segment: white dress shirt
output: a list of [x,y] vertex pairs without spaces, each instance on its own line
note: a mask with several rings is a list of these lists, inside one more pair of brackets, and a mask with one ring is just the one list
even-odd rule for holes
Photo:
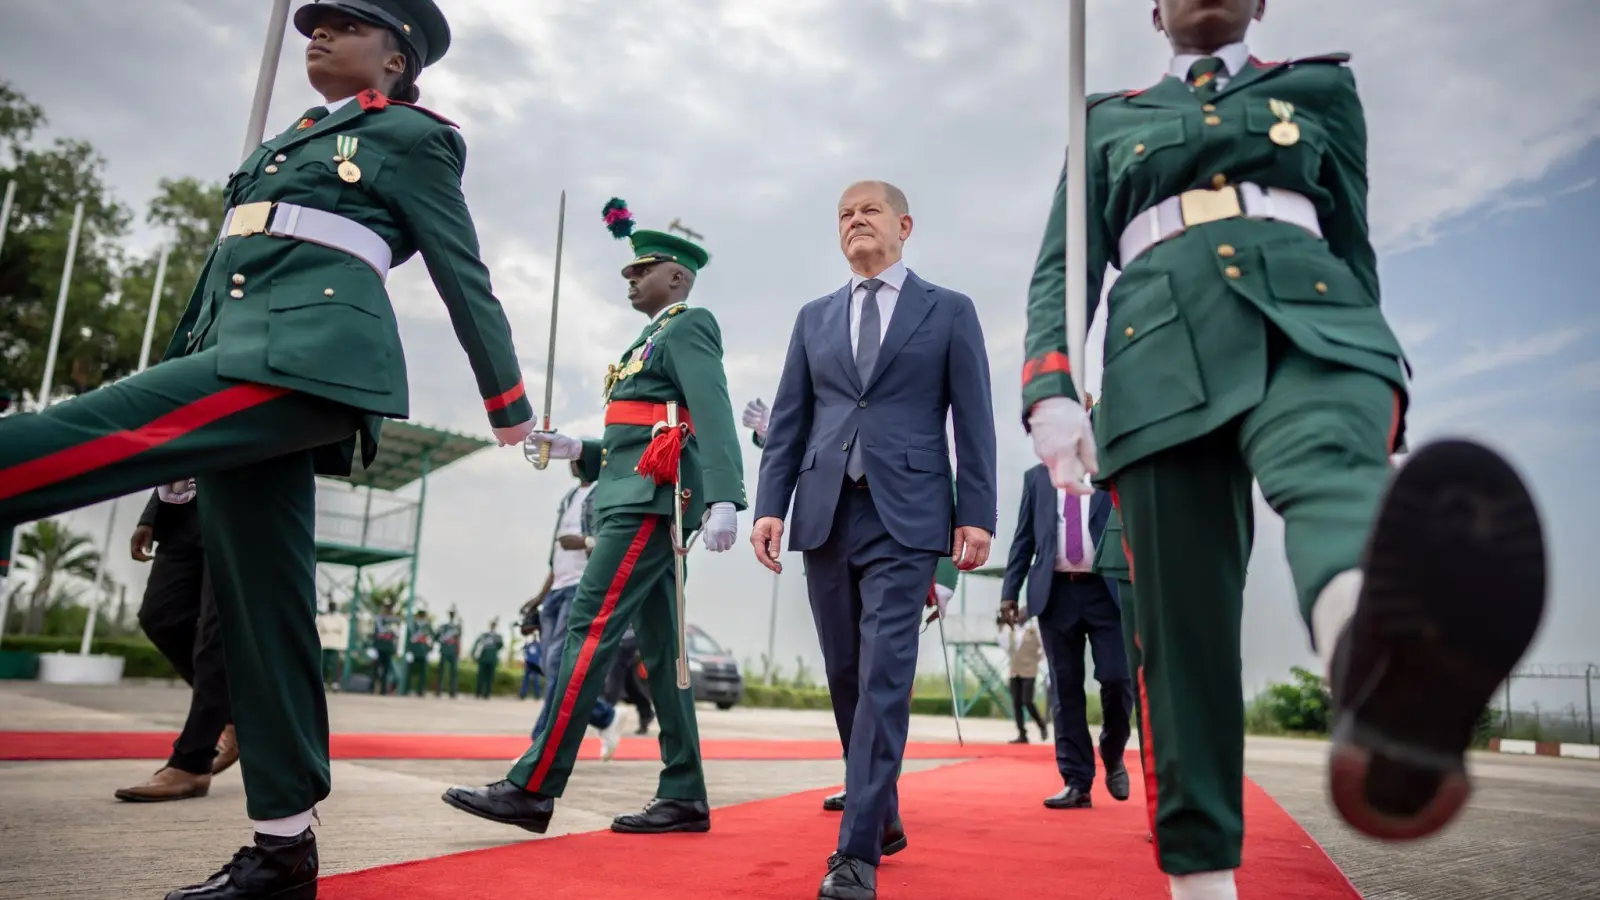
[[[553,577],[550,590],[556,590],[579,584],[588,562],[588,553],[585,549],[569,550],[557,546],[554,551]],[[584,502],[595,486],[591,483],[573,488],[573,494],[558,523],[556,536],[581,534]]]
[[[880,346],[886,333],[899,295],[907,275],[907,271],[903,261],[898,261],[875,277],[883,282],[876,295],[880,321],[880,332],[878,339]],[[868,277],[852,273],[851,283],[852,289],[850,305],[850,332],[853,355],[858,352],[863,302],[867,292],[861,285]]]
[[324,104],[330,115],[339,111],[344,106],[356,98],[353,96]]
[[1089,525],[1091,502],[1093,494],[1080,497],[1079,510],[1082,537],[1083,557],[1079,563],[1069,563],[1066,554],[1066,538],[1067,530],[1064,515],[1067,492],[1058,488],[1056,494],[1057,540],[1055,572],[1091,573],[1095,551],[1095,545]]
[[[1221,59],[1224,64],[1224,70],[1215,75],[1218,89],[1225,88],[1229,80],[1240,72],[1250,59],[1250,52],[1246,44],[1241,42],[1224,46],[1211,55]],[[1183,54],[1173,57],[1169,69],[1169,74],[1181,81],[1187,82],[1189,71],[1195,63],[1207,57],[1196,54]]]

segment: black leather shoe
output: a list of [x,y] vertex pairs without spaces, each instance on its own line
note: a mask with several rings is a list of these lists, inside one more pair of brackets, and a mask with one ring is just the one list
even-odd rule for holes
[[846,791],[842,790],[835,794],[825,797],[822,802],[822,807],[825,811],[836,812],[841,812],[845,809]]
[[1022,733],[1018,736],[1007,743],[1012,744],[1030,744],[1031,742],[1026,733]]
[[708,832],[711,827],[709,807],[705,801],[661,798],[655,798],[639,813],[621,815],[614,819],[610,829],[615,832],[638,834],[656,834],[674,832],[686,832],[699,833]]
[[1119,758],[1103,760],[1105,768],[1105,784],[1108,791],[1115,800],[1122,801],[1128,800],[1130,795],[1130,777],[1124,761]]
[[1064,810],[1069,809],[1087,809],[1092,807],[1092,802],[1089,794],[1072,787],[1067,787],[1057,794],[1043,800],[1045,808]]
[[[1339,636],[1319,635],[1317,639],[1335,641],[1329,683],[1332,699],[1332,755],[1329,772],[1331,798],[1340,815],[1359,832],[1384,840],[1412,840],[1438,832],[1459,813],[1472,791],[1464,758],[1483,710],[1529,646],[1540,625],[1546,601],[1546,547],[1537,507],[1516,471],[1493,451],[1465,441],[1441,441],[1419,449],[1396,474],[1381,505],[1366,549],[1360,582],[1342,574],[1325,591],[1357,592],[1354,612]],[[1462,566],[1462,560],[1493,559],[1489,566]]]
[[908,844],[902,820],[897,818],[886,827],[884,832],[881,852],[882,856],[890,856],[900,852],[906,848]]
[[876,868],[862,860],[836,853],[828,859],[829,870],[819,886],[818,900],[876,900]]
[[1049,736],[1048,727],[1043,724],[1038,725],[1041,742],[1049,743]]
[[544,795],[527,791],[506,779],[483,787],[452,787],[441,796],[443,801],[461,811],[489,820],[522,828],[535,833],[545,833],[553,813],[554,799]]
[[319,865],[315,837],[308,829],[299,836],[286,838],[256,833],[254,846],[241,848],[221,870],[203,883],[175,890],[166,895],[166,900],[316,900]]

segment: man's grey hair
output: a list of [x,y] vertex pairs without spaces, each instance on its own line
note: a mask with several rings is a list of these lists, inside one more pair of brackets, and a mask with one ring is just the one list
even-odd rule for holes
[[904,192],[894,185],[882,180],[863,180],[849,186],[844,193],[847,194],[860,187],[872,186],[876,187],[882,191],[892,209],[899,215],[909,215],[909,205],[908,200]]

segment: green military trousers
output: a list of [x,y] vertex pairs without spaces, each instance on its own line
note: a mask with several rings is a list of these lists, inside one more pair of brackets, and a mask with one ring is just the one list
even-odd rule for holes
[[452,699],[457,696],[459,680],[458,657],[452,654],[441,653],[436,675],[435,693],[437,697],[447,689]]
[[401,695],[412,695],[421,696],[426,693],[427,658],[408,655],[407,658]]
[[498,656],[491,658],[480,658],[477,662],[477,669],[474,695],[488,700],[492,695],[495,677],[498,666]]
[[663,765],[656,796],[664,799],[703,800],[707,799],[692,690],[676,687],[678,654],[674,558],[669,521],[666,516],[619,513],[604,517],[599,523],[594,547],[570,610],[561,668],[550,695],[557,705],[547,724],[509,774],[508,779],[530,791],[554,797],[561,797],[582,741],[588,714],[604,685],[627,627],[634,624],[659,729],[659,744]]
[[360,425],[361,413],[349,407],[279,388],[220,379],[215,373],[215,349],[166,361],[136,375],[35,413],[0,418],[0,530],[188,477],[197,478],[197,500],[223,642],[249,816],[257,820],[287,817],[309,810],[329,793],[328,724],[316,620],[313,449],[348,438]]
[[1323,587],[1338,573],[1358,567],[1387,479],[1398,410],[1394,387],[1374,375],[1324,363],[1283,342],[1276,347],[1262,401],[1223,429],[1133,463],[1114,475],[1114,498],[1122,515],[1135,602],[1123,601],[1124,620],[1135,625],[1130,660],[1136,667],[1140,732],[1151,821],[1160,868],[1172,875],[1237,868],[1242,844],[1243,716],[1240,636],[1246,569],[1253,541],[1252,480],[1259,482],[1265,501],[1284,518],[1286,550],[1303,617],[1309,625],[1312,606]]

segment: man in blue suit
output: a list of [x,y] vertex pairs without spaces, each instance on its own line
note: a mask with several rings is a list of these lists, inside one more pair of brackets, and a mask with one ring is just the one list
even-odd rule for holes
[[[880,856],[905,846],[898,815],[896,780],[906,741],[921,619],[939,558],[950,555],[962,570],[984,564],[996,523],[996,455],[988,362],[980,324],[970,297],[922,281],[900,259],[913,224],[903,192],[876,180],[853,185],[842,196],[837,216],[841,247],[853,271],[848,285],[803,307],[797,318],[766,433],[752,539],[758,560],[778,572],[785,516],[792,515],[791,550],[802,551],[809,595],[846,762],[846,799],[838,844],[818,894],[827,900],[872,900]],[[953,415],[956,459],[954,483],[945,422]]]
[[[1105,768],[1107,791],[1118,801],[1129,799],[1129,776],[1124,762],[1133,698],[1130,673],[1122,635],[1120,598],[1114,581],[1093,572],[1093,561],[1113,508],[1109,493],[1097,491],[1086,497],[1056,489],[1042,463],[1025,472],[1022,500],[1002,586],[1001,617],[1014,623],[1037,616],[1050,669],[1058,767],[1065,789],[1043,801],[1051,809],[1091,808],[1090,794],[1096,770],[1088,727],[1084,689],[1086,642],[1094,657],[1096,681],[1100,682],[1103,716],[1099,753]],[[1025,611],[1018,606],[1025,582],[1027,587]]]

